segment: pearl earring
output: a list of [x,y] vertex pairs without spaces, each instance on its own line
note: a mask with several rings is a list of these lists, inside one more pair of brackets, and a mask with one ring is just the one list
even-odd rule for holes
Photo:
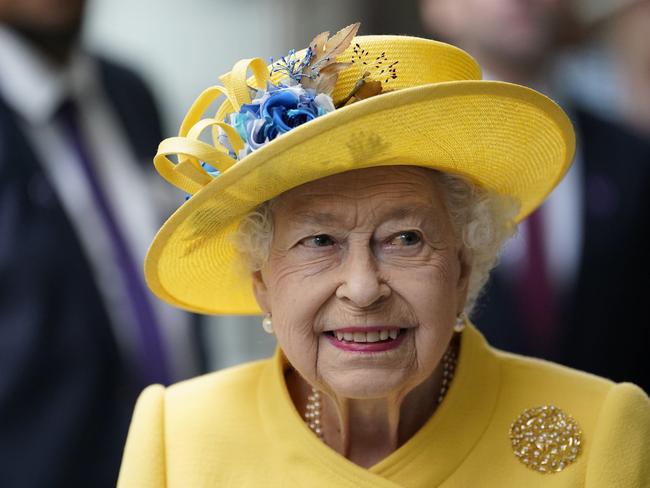
[[272,318],[270,313],[267,313],[263,319],[262,322],[262,326],[263,330],[269,334],[273,334],[274,332],[273,327]]
[[456,322],[453,328],[455,332],[460,333],[463,331],[466,325],[467,319],[467,315],[463,312],[457,316]]

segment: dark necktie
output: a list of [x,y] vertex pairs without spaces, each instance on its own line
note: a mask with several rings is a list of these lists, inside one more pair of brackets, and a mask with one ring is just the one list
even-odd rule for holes
[[149,294],[145,287],[140,267],[136,265],[127,243],[96,174],[79,123],[78,112],[74,103],[68,100],[60,107],[59,118],[64,127],[71,146],[74,150],[81,169],[90,189],[103,226],[109,238],[113,254],[112,258],[119,270],[122,278],[122,285],[126,293],[132,313],[139,327],[140,353],[138,360],[142,377],[145,384],[158,383],[169,384],[169,372],[162,341]]
[[527,218],[526,258],[519,282],[519,304],[529,348],[531,353],[542,356],[549,356],[554,346],[553,342],[556,338],[557,314],[555,295],[549,276],[543,241],[544,233],[542,216],[539,208]]

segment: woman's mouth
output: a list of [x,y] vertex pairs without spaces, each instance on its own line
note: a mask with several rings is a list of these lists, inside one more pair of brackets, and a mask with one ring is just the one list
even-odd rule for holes
[[406,333],[407,329],[403,328],[387,327],[375,328],[350,328],[328,331],[324,334],[331,344],[338,348],[346,351],[359,352],[378,352],[385,351],[397,348],[401,343]]

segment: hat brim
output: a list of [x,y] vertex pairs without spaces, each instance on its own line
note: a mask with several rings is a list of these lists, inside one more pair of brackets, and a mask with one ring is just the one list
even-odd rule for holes
[[574,130],[565,113],[549,98],[523,86],[494,81],[471,80],[431,84],[387,93],[346,106],[294,129],[245,157],[194,195],[173,214],[156,235],[145,261],[145,274],[148,285],[158,297],[176,306],[195,312],[213,314],[256,314],[260,312],[253,295],[250,273],[243,269],[230,236],[243,216],[265,201],[301,184],[341,172],[382,165],[414,165],[465,176],[479,185],[520,201],[519,222],[540,205],[570,167],[575,147]]

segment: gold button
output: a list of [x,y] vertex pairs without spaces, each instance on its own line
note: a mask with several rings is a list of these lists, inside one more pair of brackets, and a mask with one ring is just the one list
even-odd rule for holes
[[551,473],[561,471],[575,460],[580,453],[582,441],[582,433],[577,423],[572,417],[553,405],[544,405],[525,410],[515,421],[511,426],[509,434],[515,456],[526,466],[541,473]]

